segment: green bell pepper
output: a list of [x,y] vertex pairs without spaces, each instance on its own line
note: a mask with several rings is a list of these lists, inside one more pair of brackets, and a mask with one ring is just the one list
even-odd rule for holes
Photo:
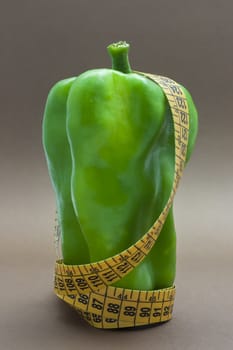
[[[89,70],[78,76],[58,82],[51,90],[47,100],[43,122],[43,142],[49,173],[56,196],[56,203],[61,231],[61,241],[64,264],[83,264],[101,260],[119,253],[133,244],[151,227],[161,212],[169,196],[172,187],[174,172],[174,132],[171,111],[163,91],[156,83],[144,76],[131,70],[128,59],[129,45],[123,41],[107,47],[112,60],[112,69],[97,69]],[[146,258],[131,272],[114,285],[130,289],[151,290],[173,286],[176,267],[176,236],[172,206],[156,243]],[[186,163],[189,159],[195,143],[198,125],[198,116],[192,97],[185,88],[181,86],[186,96],[190,113],[190,131]]]

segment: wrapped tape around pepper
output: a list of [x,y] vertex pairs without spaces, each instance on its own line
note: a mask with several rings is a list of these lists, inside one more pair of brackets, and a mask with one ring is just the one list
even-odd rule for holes
[[54,290],[56,295],[78,311],[81,316],[91,325],[98,328],[120,328],[140,326],[163,322],[171,319],[175,295],[175,286],[164,289],[148,291],[125,289],[111,286],[113,283],[118,281],[136,267],[148,254],[157,240],[171,206],[183,171],[186,155],[189,131],[189,114],[187,101],[184,93],[179,85],[174,81],[165,77],[144,73],[136,72],[147,77],[159,85],[162,89],[167,98],[171,110],[174,128],[175,156],[174,178],[171,192],[167,202],[159,217],[153,225],[141,239],[124,251],[114,256],[101,261],[82,265],[65,265],[62,260],[57,260],[55,267],[55,283]]

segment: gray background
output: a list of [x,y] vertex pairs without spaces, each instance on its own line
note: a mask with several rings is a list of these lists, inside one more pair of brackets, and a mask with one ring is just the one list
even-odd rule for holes
[[[124,1],[56,0],[20,1],[2,0],[0,6],[0,28],[1,62],[0,66],[1,108],[0,148],[1,152],[1,240],[0,249],[1,293],[0,306],[0,347],[5,350],[24,349],[100,349],[104,347],[114,349],[209,349],[233,349],[233,306],[232,297],[233,283],[232,192],[233,148],[232,135],[233,119],[231,106],[233,86],[232,64],[233,60],[233,29],[232,22],[233,4],[231,0],[213,1],[164,0]],[[175,214],[178,237],[177,295],[173,320],[165,325],[141,331],[102,331],[91,328],[81,321],[75,312],[57,300],[52,292],[52,279],[55,254],[53,243],[53,232],[55,209],[54,197],[48,175],[41,143],[41,125],[44,106],[49,89],[57,81],[66,77],[75,76],[88,69],[111,66],[106,50],[107,45],[118,40],[125,40],[131,43],[130,61],[134,69],[166,75],[181,83],[190,90],[199,111],[199,133],[196,148],[182,180],[175,201]]]

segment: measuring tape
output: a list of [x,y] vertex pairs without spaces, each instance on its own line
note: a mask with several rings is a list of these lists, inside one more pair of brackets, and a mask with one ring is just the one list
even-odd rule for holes
[[189,130],[189,112],[186,97],[179,84],[172,80],[166,77],[144,73],[136,72],[150,79],[159,85],[162,89],[168,101],[171,111],[173,120],[175,140],[175,159],[174,176],[172,188],[169,198],[164,208],[156,221],[153,225],[143,237],[130,247],[119,254],[101,261],[82,265],[65,265],[62,260],[57,260],[55,266],[55,281],[54,290],[56,295],[78,311],[79,314],[91,325],[98,328],[120,328],[142,326],[163,322],[171,319],[175,295],[175,286],[163,289],[146,291],[142,290],[133,290],[110,286],[114,283],[118,281],[135,268],[148,254],[154,245],[159,235],[167,216],[172,203],[183,171],[187,150]]

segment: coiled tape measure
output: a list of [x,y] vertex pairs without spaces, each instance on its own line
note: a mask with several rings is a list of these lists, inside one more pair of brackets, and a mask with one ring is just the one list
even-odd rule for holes
[[130,247],[119,254],[101,261],[82,265],[65,265],[61,259],[57,260],[55,266],[55,281],[54,290],[56,295],[78,311],[79,314],[91,325],[98,328],[120,328],[142,326],[163,322],[171,319],[175,295],[175,286],[166,289],[143,291],[145,290],[134,290],[115,287],[110,285],[118,281],[135,268],[149,253],[156,241],[163,226],[172,203],[183,171],[186,155],[189,131],[189,114],[187,100],[180,86],[174,81],[168,78],[157,75],[138,72],[158,84],[162,89],[168,101],[172,114],[174,127],[175,143],[175,165],[172,189],[168,200],[158,219],[143,237]]

